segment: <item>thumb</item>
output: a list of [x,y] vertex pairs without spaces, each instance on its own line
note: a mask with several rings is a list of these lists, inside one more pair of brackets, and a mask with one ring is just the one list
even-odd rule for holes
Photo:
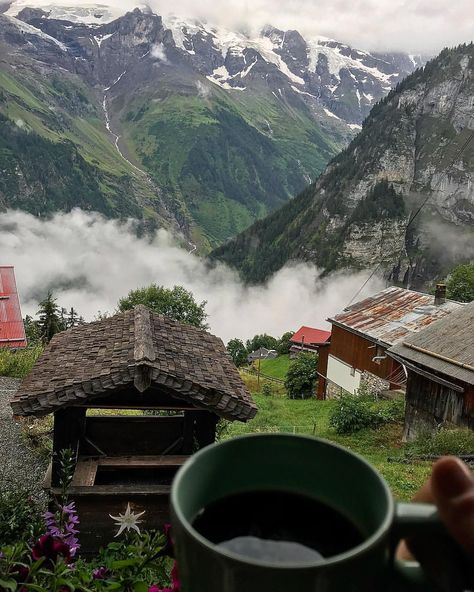
[[474,478],[466,465],[460,460],[454,457],[445,457],[435,463],[432,474],[431,483],[431,492],[441,518],[452,536],[469,555],[474,556]]

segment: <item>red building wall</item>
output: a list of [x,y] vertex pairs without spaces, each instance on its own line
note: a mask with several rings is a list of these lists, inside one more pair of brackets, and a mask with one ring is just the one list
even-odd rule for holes
[[0,347],[25,347],[27,344],[15,279],[14,268],[9,266],[0,266]]

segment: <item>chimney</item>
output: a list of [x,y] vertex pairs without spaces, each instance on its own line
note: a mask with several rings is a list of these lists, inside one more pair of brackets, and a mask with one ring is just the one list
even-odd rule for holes
[[436,286],[434,304],[437,305],[441,305],[445,303],[446,301],[446,285],[444,284],[437,284]]

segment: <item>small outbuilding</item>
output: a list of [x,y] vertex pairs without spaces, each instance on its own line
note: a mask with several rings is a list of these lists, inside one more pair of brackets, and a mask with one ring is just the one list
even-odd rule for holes
[[278,357],[278,354],[276,350],[269,349],[262,347],[250,353],[247,357],[247,361],[250,363],[260,360],[265,359],[274,359]]
[[[77,508],[81,522],[82,551],[91,552],[113,539],[115,527],[109,515],[123,513],[129,502],[134,512],[144,512],[143,527],[160,528],[168,519],[168,496],[173,475],[193,452],[214,442],[219,418],[246,422],[255,416],[257,409],[220,339],[202,330],[176,322],[138,306],[133,310],[62,332],[54,337],[11,402],[14,415],[37,416],[54,414],[53,454],[46,485],[53,495],[60,492],[58,453],[63,449],[72,449],[75,460],[75,469],[69,493]],[[123,414],[131,410],[136,414]]]
[[455,425],[474,429],[474,302],[452,313],[448,316],[434,323],[419,333],[406,337],[404,341],[388,349],[388,355],[406,368],[408,377],[407,382],[404,440],[413,440],[421,431],[432,430],[443,425]]

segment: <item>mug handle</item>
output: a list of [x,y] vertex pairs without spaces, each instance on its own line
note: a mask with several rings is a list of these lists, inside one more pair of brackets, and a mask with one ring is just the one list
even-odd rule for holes
[[[449,535],[445,526],[441,521],[435,506],[430,504],[414,503],[397,503],[392,531],[392,559],[397,585],[396,590],[419,592],[430,592],[447,590],[454,592],[465,590],[468,577],[466,566],[466,559],[461,549]],[[417,554],[425,567],[416,562],[397,561],[395,557],[396,548],[401,540],[406,538],[411,538],[414,548],[418,542],[419,548]]]

